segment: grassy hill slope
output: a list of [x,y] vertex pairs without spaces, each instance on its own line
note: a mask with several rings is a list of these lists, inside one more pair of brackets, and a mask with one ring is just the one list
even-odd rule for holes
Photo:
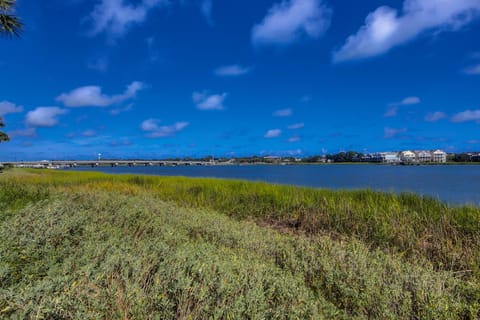
[[474,319],[480,317],[480,285],[478,274],[479,225],[480,209],[467,207],[450,208],[444,204],[410,195],[397,196],[369,191],[337,192],[236,181],[132,176],[111,176],[102,174],[43,171],[11,171],[0,176],[0,318],[119,319],[197,319],[206,318],[229,319],[251,318],[304,319],[364,319]]

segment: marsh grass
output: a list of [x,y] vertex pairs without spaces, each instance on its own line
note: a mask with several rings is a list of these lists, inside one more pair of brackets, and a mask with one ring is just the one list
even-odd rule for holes
[[474,319],[480,317],[479,253],[479,209],[472,207],[450,207],[438,201],[409,194],[396,195],[369,191],[332,191],[226,180],[175,178],[52,171],[12,171],[0,177],[1,216],[0,225],[0,315],[24,318],[101,318],[302,318],[453,319]]

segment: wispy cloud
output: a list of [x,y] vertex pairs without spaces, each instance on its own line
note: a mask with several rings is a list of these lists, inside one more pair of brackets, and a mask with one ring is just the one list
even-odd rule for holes
[[274,112],[273,111],[273,116],[278,117],[288,117],[292,115],[293,114],[293,110],[291,108],[287,108],[285,109],[281,109]]
[[227,97],[227,93],[215,94],[209,94],[205,91],[201,92],[194,92],[192,95],[192,100],[196,105],[197,109],[205,111],[212,110],[225,110],[224,102]]
[[436,112],[432,112],[427,114],[424,119],[428,122],[436,122],[447,117],[447,115],[443,112],[438,111]]
[[318,38],[323,35],[330,25],[332,13],[332,10],[325,5],[322,0],[285,0],[274,5],[269,11],[261,23],[254,26],[252,32],[252,43],[257,46],[262,45],[288,45],[297,41],[303,38]]
[[143,0],[135,5],[131,4],[124,0],[100,0],[89,17],[91,21],[92,27],[90,31],[91,35],[97,35],[101,33],[105,33],[112,38],[117,38],[123,36],[131,26],[140,24],[145,21],[150,10],[156,7],[164,6],[168,4],[169,0]]
[[19,106],[13,103],[6,101],[1,101],[0,104],[0,117],[2,117],[8,114],[13,113],[18,113],[23,112],[24,109],[23,106]]
[[160,138],[167,137],[175,135],[187,127],[190,124],[187,122],[177,122],[171,125],[161,126],[159,125],[160,121],[157,119],[149,119],[144,121],[143,121],[140,127],[143,131],[148,132],[147,137],[152,138]]
[[8,135],[13,139],[19,137],[25,137],[32,138],[36,137],[36,128],[34,128],[30,127],[30,128],[16,130],[10,131],[9,130]]
[[110,96],[103,93],[101,87],[97,86],[86,86],[77,88],[67,93],[63,93],[55,99],[68,107],[106,107],[123,102],[129,99],[134,98],[139,91],[145,88],[145,85],[141,82],[135,81],[128,85],[124,93]]
[[480,64],[478,64],[476,65],[470,66],[464,69],[463,72],[468,75],[480,75]]
[[454,115],[451,119],[454,122],[458,123],[462,122],[475,121],[479,123],[480,123],[480,110],[467,110],[462,112],[461,112]]
[[266,138],[274,138],[278,137],[282,134],[282,130],[278,129],[271,129],[266,132],[264,136]]
[[64,109],[57,107],[39,107],[31,111],[26,114],[26,125],[33,127],[52,127],[58,124],[59,120],[58,117],[67,113],[68,111]]
[[247,67],[236,64],[232,65],[229,65],[220,67],[214,70],[214,74],[218,76],[227,77],[235,77],[245,75],[251,72],[253,68],[251,67]]
[[408,132],[406,128],[394,129],[396,128],[385,127],[384,130],[384,137],[385,139],[389,139],[393,138],[402,133]]
[[133,108],[133,104],[129,104],[124,107],[110,110],[110,114],[115,116],[120,114],[121,113],[127,112],[132,110]]
[[384,114],[384,117],[393,117],[397,115],[399,110],[399,107],[402,106],[415,105],[421,103],[421,99],[415,96],[405,97],[402,101],[391,103],[390,103],[387,110]]
[[312,101],[312,97],[309,95],[304,95],[303,97],[302,95],[301,102],[306,103],[308,103]]
[[297,142],[301,140],[302,139],[298,136],[294,136],[290,137],[287,141],[291,143]]
[[288,128],[289,129],[293,130],[298,129],[300,129],[304,127],[305,126],[304,123],[294,123],[296,124],[289,125]]
[[90,130],[86,130],[82,132],[82,136],[87,137],[93,137],[97,135],[97,132],[95,130],[89,129]]
[[107,58],[105,57],[98,57],[90,59],[87,63],[87,67],[90,69],[98,71],[103,73],[107,71],[109,63]]
[[203,0],[200,8],[202,13],[206,20],[209,25],[213,25],[214,24],[213,17],[213,4],[212,0]]
[[480,2],[476,0],[405,0],[401,15],[397,10],[387,6],[380,7],[368,15],[365,21],[365,25],[360,28],[357,33],[348,37],[342,48],[334,53],[333,60],[339,62],[377,56],[385,53],[395,47],[406,43],[427,32],[454,31],[459,29],[478,16],[480,12]]

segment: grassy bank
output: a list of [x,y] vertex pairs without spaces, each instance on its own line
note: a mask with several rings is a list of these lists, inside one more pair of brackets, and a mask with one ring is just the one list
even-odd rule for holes
[[480,212],[479,208],[461,207],[451,208],[444,204],[412,195],[397,196],[369,191],[338,192],[236,181],[138,176],[114,176],[101,174],[52,171],[11,171],[0,176],[0,317],[37,318],[124,318],[132,319],[155,318],[307,318],[450,319],[454,318],[473,319],[480,317],[479,242]]

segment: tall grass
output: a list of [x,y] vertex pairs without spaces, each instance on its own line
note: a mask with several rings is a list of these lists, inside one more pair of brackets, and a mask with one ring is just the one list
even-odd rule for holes
[[327,237],[301,237],[279,233],[247,221],[240,221],[210,210],[181,208],[146,195],[126,196],[110,191],[96,191],[54,192],[50,198],[25,207],[0,225],[0,317],[67,319],[239,319],[243,318],[262,319],[473,319],[479,315],[479,285],[463,281],[450,272],[435,272],[429,263],[415,264],[407,263],[400,257],[373,250],[355,239],[339,242]]
[[413,260],[421,258],[429,260],[437,269],[455,271],[465,276],[480,279],[480,208],[467,206],[451,207],[446,204],[430,198],[409,194],[398,195],[367,190],[355,191],[336,191],[273,185],[264,183],[259,183],[213,179],[196,179],[176,177],[164,177],[121,175],[112,176],[99,173],[80,173],[55,171],[32,175],[14,175],[14,180],[20,183],[37,183],[45,188],[52,187],[77,189],[92,189],[109,190],[131,195],[146,192],[153,194],[161,200],[171,201],[185,207],[210,208],[238,219],[252,219],[263,225],[270,225],[282,230],[312,235],[328,235],[335,238],[342,237],[354,237],[375,248],[380,248],[387,252],[399,253]]
[[84,318],[149,318],[153,314],[161,318],[286,318],[471,319],[480,318],[480,209],[475,207],[452,207],[432,199],[409,194],[396,195],[371,191],[330,191],[238,181],[67,172],[55,171],[17,171],[2,174],[0,180],[0,241],[0,316],[31,317],[37,312],[43,317]]

